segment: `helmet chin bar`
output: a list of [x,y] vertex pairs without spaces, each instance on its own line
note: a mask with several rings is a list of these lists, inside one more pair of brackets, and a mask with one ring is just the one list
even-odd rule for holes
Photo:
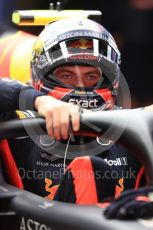
[[59,87],[55,87],[51,90],[46,88],[42,86],[41,91],[59,100],[61,100],[68,103],[71,103],[80,107],[84,109],[88,109],[94,111],[107,110],[107,106],[109,103],[109,107],[113,107],[115,103],[115,95],[112,94],[112,90],[111,92],[108,88],[103,89],[99,89],[88,91],[85,90],[71,89]]

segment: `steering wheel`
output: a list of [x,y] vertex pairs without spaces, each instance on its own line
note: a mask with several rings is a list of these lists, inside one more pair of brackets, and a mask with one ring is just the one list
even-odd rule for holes
[[[9,185],[3,180],[1,180],[0,193],[0,199],[5,201],[7,205],[7,209],[14,217],[15,229],[23,224],[26,226],[31,226],[31,228],[37,225],[41,229],[65,229],[69,230],[72,229],[76,230],[93,229],[97,230],[104,229],[114,230],[115,229],[125,229],[133,228],[141,230],[148,229],[139,221],[129,221],[107,220],[103,215],[103,209],[95,206],[77,206],[74,204],[70,204],[54,201],[48,201],[45,199],[26,191],[22,191]],[[153,185],[153,142],[152,138],[153,124],[153,117],[151,112],[132,110],[120,110],[118,111],[92,112],[81,114],[81,131],[90,133],[92,135],[99,136],[103,134],[109,139],[111,132],[111,140],[116,141],[116,133],[118,137],[118,142],[124,146],[142,162],[145,168],[146,176],[148,185]],[[0,123],[0,139],[29,135],[27,131],[31,126],[34,129],[38,127],[38,123],[41,129],[45,130],[45,122],[43,118],[31,118],[33,119],[17,120]],[[112,130],[114,130],[115,135],[112,135]],[[7,211],[6,214],[7,217],[12,215],[7,215]],[[0,218],[0,223],[3,222]]]

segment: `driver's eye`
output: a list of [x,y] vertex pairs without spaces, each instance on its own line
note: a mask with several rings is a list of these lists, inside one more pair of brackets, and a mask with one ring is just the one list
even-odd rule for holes
[[63,77],[62,78],[66,80],[67,79],[72,79],[72,76],[70,75],[63,75]]
[[87,80],[97,80],[98,77],[94,75],[89,75],[88,77],[87,75]]

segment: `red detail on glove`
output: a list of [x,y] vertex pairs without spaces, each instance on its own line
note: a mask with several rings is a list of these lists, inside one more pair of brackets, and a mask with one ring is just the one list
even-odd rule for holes
[[136,199],[137,201],[150,202],[151,202],[150,198],[146,196],[137,196]]

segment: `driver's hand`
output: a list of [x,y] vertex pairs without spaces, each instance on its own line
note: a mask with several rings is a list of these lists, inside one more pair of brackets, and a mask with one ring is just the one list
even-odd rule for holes
[[46,128],[49,136],[57,140],[63,139],[67,139],[69,135],[68,132],[69,132],[69,128],[70,120],[72,125],[72,130],[76,132],[79,130],[80,126],[80,118],[79,107],[75,105],[68,103],[60,101],[50,96],[38,96],[35,100],[34,105],[36,110],[38,111],[39,115],[43,116],[46,120]]

